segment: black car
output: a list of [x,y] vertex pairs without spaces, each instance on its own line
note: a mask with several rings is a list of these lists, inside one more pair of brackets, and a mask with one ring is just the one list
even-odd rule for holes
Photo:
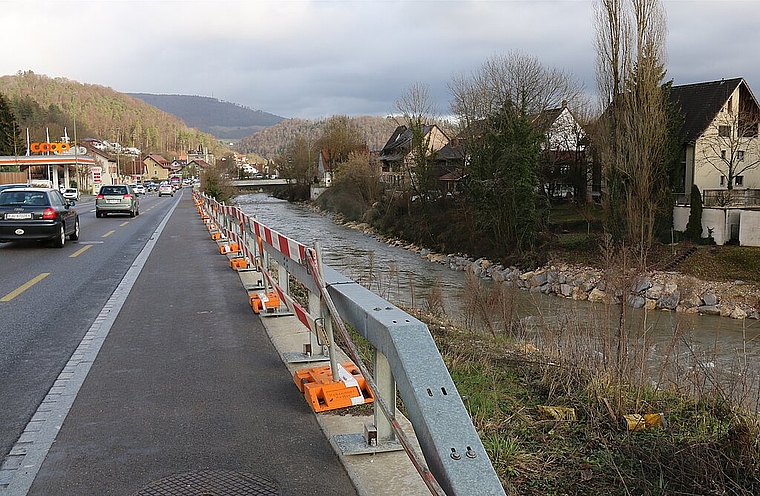
[[72,240],[79,240],[79,219],[77,211],[73,207],[74,203],[65,199],[57,189],[24,187],[7,189],[0,192],[0,242],[6,242],[20,240],[50,240],[55,247],[63,247],[67,237]]

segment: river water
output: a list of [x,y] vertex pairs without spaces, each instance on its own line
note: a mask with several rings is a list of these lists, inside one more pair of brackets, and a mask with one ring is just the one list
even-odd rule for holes
[[[448,266],[426,260],[416,253],[389,245],[363,232],[335,223],[329,218],[304,207],[261,193],[239,195],[234,202],[245,212],[271,228],[310,247],[318,240],[322,246],[323,262],[395,304],[423,309],[433,306],[430,302],[442,301],[446,317],[455,324],[484,327],[483,321],[475,322],[468,307],[472,300],[465,295],[466,279],[464,272],[451,270]],[[630,310],[625,325],[631,331],[632,339],[642,341],[647,367],[656,372],[663,363],[678,364],[681,376],[688,375],[688,370],[698,371],[698,382],[711,381],[719,376],[740,377],[744,388],[757,388],[760,377],[760,320],[738,320],[714,316],[686,315],[673,312]],[[562,341],[596,341],[601,354],[610,351],[607,340],[599,337],[601,328],[613,333],[619,322],[620,308],[516,290],[512,294],[514,319],[525,324],[524,329],[544,330],[541,343],[544,348],[553,346]],[[431,292],[440,293],[440,298],[430,298]],[[483,281],[486,292],[492,283]]]

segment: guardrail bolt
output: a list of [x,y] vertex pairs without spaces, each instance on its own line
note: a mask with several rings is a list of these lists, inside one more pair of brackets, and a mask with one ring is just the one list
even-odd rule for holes
[[476,452],[475,453],[469,445],[467,448],[466,455],[468,458],[473,459],[477,457],[478,456]]
[[459,460],[461,459],[461,455],[457,452],[455,448],[451,448],[451,455],[450,453],[451,458],[455,460]]

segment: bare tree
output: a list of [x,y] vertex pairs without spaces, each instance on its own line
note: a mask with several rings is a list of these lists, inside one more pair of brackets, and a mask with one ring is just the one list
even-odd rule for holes
[[435,187],[435,173],[436,173],[433,148],[431,140],[431,127],[437,118],[437,110],[429,95],[428,86],[419,82],[411,85],[395,103],[396,111],[400,114],[396,119],[400,125],[405,125],[411,134],[411,141],[409,145],[409,153],[404,162],[406,176],[409,180],[411,189],[420,200],[425,204],[429,191]]
[[760,113],[755,102],[746,97],[744,101],[735,102],[729,101],[727,108],[723,109],[706,133],[709,137],[702,141],[706,144],[702,149],[704,160],[725,178],[725,185],[728,190],[732,190],[736,186],[748,186],[743,184],[737,184],[737,178],[742,176],[745,172],[757,168],[760,163],[760,141],[758,137],[758,124],[760,120]]
[[608,209],[608,223],[618,242],[625,241],[635,248],[640,267],[645,267],[648,253],[653,241],[656,216],[664,200],[665,163],[663,159],[667,140],[667,108],[663,89],[666,27],[665,13],[660,0],[599,0],[596,5],[597,51],[597,79],[600,97],[606,109],[601,118],[594,141],[604,167],[607,188],[606,205]]
[[508,102],[516,108],[523,109],[526,115],[537,115],[546,109],[559,107],[565,100],[572,108],[583,94],[583,87],[571,73],[557,68],[546,68],[535,57],[513,51],[505,55],[496,55],[490,58],[477,70],[469,76],[460,75],[453,78],[448,87],[453,97],[451,108],[454,114],[458,116],[465,127],[478,121],[497,114],[503,110],[504,105]]

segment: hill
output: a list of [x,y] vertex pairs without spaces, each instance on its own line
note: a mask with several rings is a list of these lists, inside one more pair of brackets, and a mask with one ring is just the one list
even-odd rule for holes
[[[237,152],[245,154],[256,154],[271,160],[278,154],[282,153],[285,149],[297,136],[301,135],[313,143],[322,136],[323,128],[327,120],[316,121],[299,119],[285,119],[279,123],[240,140],[235,146]],[[398,125],[396,121],[386,117],[360,116],[351,118],[352,122],[361,130],[366,139],[367,145],[370,150],[380,150],[385,144]]]
[[237,140],[250,135],[281,122],[285,118],[259,110],[255,110],[241,105],[209,97],[171,94],[126,93],[127,95],[141,100],[163,111],[182,119],[187,125],[223,140]]
[[27,71],[0,77],[0,91],[9,101],[21,129],[28,128],[32,141],[44,141],[48,135],[53,138],[62,137],[65,130],[72,139],[78,131],[78,139],[89,137],[114,141],[126,146],[136,147],[144,153],[160,153],[168,157],[183,155],[189,150],[204,146],[217,156],[224,154],[223,148],[213,136],[188,127],[182,120],[141,100],[104,86],[82,83],[64,78],[53,78]]

